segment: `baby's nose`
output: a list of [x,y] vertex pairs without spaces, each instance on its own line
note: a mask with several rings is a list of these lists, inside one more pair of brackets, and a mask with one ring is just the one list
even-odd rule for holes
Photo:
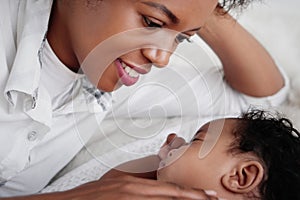
[[181,137],[177,137],[177,136],[168,144],[171,150],[172,149],[176,149],[186,144],[186,141]]
[[162,159],[166,158],[169,152],[174,149],[177,149],[186,144],[185,140],[183,138],[175,136],[177,135],[175,134],[169,134],[165,143],[161,148],[159,151],[158,156]]

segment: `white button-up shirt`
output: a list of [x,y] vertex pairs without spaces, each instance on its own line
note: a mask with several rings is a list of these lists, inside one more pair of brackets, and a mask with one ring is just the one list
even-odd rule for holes
[[[2,0],[0,8],[0,87],[1,92],[0,97],[0,196],[24,195],[37,192],[42,189],[57,172],[63,168],[83,146],[93,133],[97,132],[98,125],[105,115],[110,106],[111,95],[100,91],[90,84],[84,75],[78,76],[58,94],[54,97],[51,91],[51,84],[55,85],[48,76],[48,82],[40,79],[42,75],[48,64],[43,58],[43,51],[48,23],[52,4],[52,0]],[[64,77],[60,80],[64,81]]]

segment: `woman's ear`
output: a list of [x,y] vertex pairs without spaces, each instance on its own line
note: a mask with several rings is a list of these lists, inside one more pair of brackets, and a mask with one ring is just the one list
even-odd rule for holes
[[249,161],[242,161],[232,168],[231,171],[223,175],[221,179],[221,184],[222,182],[223,187],[232,192],[237,193],[247,193],[255,190],[262,180],[264,175],[264,170],[260,162],[253,160]]

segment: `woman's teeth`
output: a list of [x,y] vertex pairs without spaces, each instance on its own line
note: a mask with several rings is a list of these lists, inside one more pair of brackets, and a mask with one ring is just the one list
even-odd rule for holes
[[122,66],[124,70],[129,76],[133,78],[137,78],[139,75],[137,72],[125,64],[126,63],[121,62],[122,64]]

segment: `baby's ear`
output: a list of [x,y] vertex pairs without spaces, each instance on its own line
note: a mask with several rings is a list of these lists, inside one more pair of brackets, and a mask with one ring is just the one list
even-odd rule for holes
[[222,185],[228,190],[235,193],[248,193],[255,190],[262,180],[264,174],[264,170],[260,162],[253,160],[249,161],[242,161],[240,162],[235,166],[227,173],[222,176],[221,181]]

